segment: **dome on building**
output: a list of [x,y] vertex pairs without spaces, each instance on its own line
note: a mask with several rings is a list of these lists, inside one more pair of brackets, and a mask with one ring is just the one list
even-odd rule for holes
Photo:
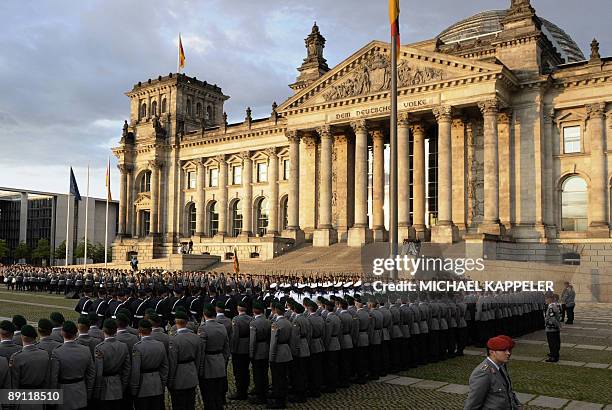
[[[502,22],[507,13],[507,10],[491,10],[476,14],[452,25],[440,33],[437,37],[445,44],[453,43],[492,35],[502,31],[503,27]],[[572,62],[585,60],[583,53],[571,37],[564,31],[556,25],[545,19],[538,17],[542,24],[542,30],[566,62]]]

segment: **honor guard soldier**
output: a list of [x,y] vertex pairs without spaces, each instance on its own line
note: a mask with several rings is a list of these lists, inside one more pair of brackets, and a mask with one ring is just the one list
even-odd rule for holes
[[475,368],[470,377],[469,382],[469,393],[466,401],[464,404],[464,410],[489,409],[516,409],[521,408],[521,405],[512,389],[512,383],[506,369],[506,365],[510,359],[512,346],[512,342],[504,337],[498,336],[488,340],[487,345],[487,351],[488,357]]
[[225,388],[227,381],[227,377],[226,368],[230,353],[229,350],[229,341],[225,327],[215,320],[216,314],[213,305],[207,304],[203,309],[205,323],[199,328],[199,334],[203,344],[202,348],[203,352],[202,364],[200,368],[200,374],[199,381],[205,409],[212,410],[223,409],[225,398]]
[[92,396],[95,378],[95,373],[92,356],[90,350],[86,347],[76,343],[77,327],[73,321],[66,321],[62,327],[62,336],[65,342],[53,351],[51,357],[51,388],[64,390],[64,402],[62,408],[69,409],[78,409],[86,407]]
[[13,340],[15,329],[14,325],[11,321],[5,320],[0,323],[0,356],[4,356],[8,361],[13,354],[21,350],[21,346],[17,345]]
[[348,310],[348,302],[343,299],[337,299],[336,304],[339,310],[338,312],[338,316],[340,320],[340,332],[339,337],[340,345],[339,370],[339,387],[344,388],[350,385],[349,381],[351,378],[351,370],[353,350],[353,317]]
[[356,314],[359,324],[359,329],[357,345],[358,352],[357,353],[358,360],[357,371],[357,383],[364,385],[366,383],[366,379],[370,366],[370,341],[373,331],[373,325],[371,317],[360,295],[354,295],[355,303],[357,310]]
[[393,320],[392,315],[389,309],[388,305],[384,299],[379,295],[377,300],[379,303],[379,310],[383,316],[383,324],[382,333],[383,337],[381,347],[382,360],[381,369],[381,376],[385,376],[390,372],[390,367],[391,337],[392,328],[393,324]]
[[232,356],[233,371],[235,380],[236,389],[236,393],[228,398],[231,400],[244,400],[248,399],[248,390],[250,381],[249,370],[249,356],[250,324],[252,317],[247,314],[248,305],[244,302],[239,300],[238,305],[238,315],[232,319],[232,330],[230,340],[230,349]]
[[78,335],[76,341],[76,342],[84,346],[88,347],[91,353],[92,358],[94,357],[95,347],[103,340],[92,336],[89,332],[90,328],[90,320],[86,317],[82,316],[78,319],[77,324]]
[[215,305],[216,317],[216,321],[221,324],[225,327],[229,338],[231,339],[232,326],[232,322],[231,318],[227,317],[225,307],[225,302],[220,301]]
[[98,290],[98,298],[92,304],[91,311],[96,313],[96,319],[91,321],[91,325],[94,325],[99,328],[101,327],[106,316],[108,308],[108,301],[106,298],[106,289],[102,288]]
[[101,342],[104,338],[104,334],[102,330],[98,325],[98,320],[99,318],[97,314],[93,311],[89,313],[88,317],[90,324],[89,330],[89,334],[93,337],[100,340]]
[[[39,348],[35,345],[37,334],[35,328],[27,324],[22,327],[23,348],[11,356],[9,363],[11,378],[11,389],[44,389],[49,385],[50,363],[49,356],[46,351]],[[31,409],[42,409],[44,405],[38,405],[38,407],[27,407]]]
[[133,316],[133,327],[138,328],[140,320],[144,319],[145,312],[148,306],[148,302],[149,298],[144,290],[140,290],[139,293],[139,298],[131,302],[130,306],[130,310]]
[[105,339],[95,347],[94,360],[94,364],[96,372],[93,397],[100,406],[100,408],[105,409],[120,405],[124,394],[127,389],[130,378],[131,366],[131,357],[127,345],[117,340],[115,336],[117,331],[117,325],[114,319],[106,319],[103,324],[103,330]]
[[168,362],[166,352],[162,342],[154,340],[151,336],[151,323],[144,319],[139,322],[139,333],[142,339],[134,345],[132,353],[132,367],[130,384],[132,397],[134,398],[135,406],[136,410],[157,410],[165,408],[164,399],[164,393],[168,375]]
[[556,299],[556,295],[546,295],[546,302],[548,306],[545,317],[545,330],[550,353],[549,352],[547,362],[558,362],[561,343],[560,338],[560,330],[561,308]]
[[290,401],[298,403],[305,403],[308,385],[308,376],[310,352],[309,346],[312,335],[310,323],[304,314],[305,308],[293,300],[292,306],[295,315],[292,321],[292,334],[291,351],[293,358],[291,369],[291,377],[292,393],[289,397]]
[[339,338],[341,334],[341,323],[340,319],[335,312],[335,304],[331,301],[327,301],[325,306],[328,312],[325,319],[324,346],[326,351],[324,355],[326,367],[326,376],[325,380],[326,384],[324,392],[334,393],[336,390],[338,379],[338,362],[341,348],[340,345]]
[[8,362],[6,358],[2,356],[0,356],[0,388],[5,389],[9,389],[11,385],[10,373],[8,365]]
[[50,319],[53,325],[52,331],[50,337],[54,340],[59,341],[57,342],[61,343],[65,342],[62,336],[62,331],[63,325],[65,321],[64,317],[61,313],[57,312],[52,312],[50,315]]
[[174,290],[174,296],[171,300],[171,306],[169,320],[170,324],[174,325],[174,321],[176,312],[179,307],[182,307],[186,311],[188,306],[187,305],[183,287],[179,285]]
[[126,344],[131,355],[133,350],[133,346],[139,341],[138,336],[135,335],[128,330],[127,327],[130,321],[130,320],[125,313],[119,313],[116,320],[118,329],[115,338],[119,341]]
[[168,335],[161,326],[162,322],[161,316],[156,313],[153,309],[149,309],[147,315],[146,313],[145,318],[151,322],[152,326],[152,330],[151,335],[154,339],[163,343],[167,353],[168,352],[169,344],[170,339]]
[[49,319],[44,318],[39,320],[38,324],[38,328],[39,340],[36,346],[41,349],[45,350],[50,358],[51,354],[53,350],[61,345],[58,341],[54,340],[50,337],[53,325]]
[[292,326],[285,316],[284,306],[280,303],[275,303],[272,308],[274,319],[271,326],[271,332],[269,354],[269,358],[272,380],[272,392],[271,399],[268,403],[268,408],[280,409],[286,407],[288,394],[288,373],[292,359],[291,349],[290,345],[292,333]]
[[370,347],[370,371],[371,369],[370,378],[372,380],[377,380],[380,378],[383,366],[382,359],[383,325],[384,318],[382,312],[377,308],[378,303],[375,297],[370,295],[368,299],[368,304],[369,312],[372,318],[372,330],[369,343]]
[[87,315],[93,302],[91,298],[92,296],[92,292],[91,288],[86,288],[84,292],[84,296],[82,297],[81,297],[74,310],[80,315]]
[[269,382],[268,375],[269,346],[270,338],[270,321],[264,316],[265,306],[259,301],[253,301],[253,308],[254,317],[250,324],[249,355],[252,364],[252,368],[254,385],[254,398],[249,400],[252,404],[265,404]]
[[195,409],[195,392],[198,385],[198,378],[201,362],[202,347],[203,347],[201,338],[186,327],[188,319],[187,312],[180,311],[176,313],[175,321],[177,328],[177,334],[170,339],[168,360],[169,364],[168,385],[172,401],[172,408],[191,410]]
[[14,315],[12,319],[12,322],[15,326],[15,332],[13,338],[13,340],[17,345],[22,346],[21,334],[21,330],[23,326],[27,324],[27,320],[21,315]]

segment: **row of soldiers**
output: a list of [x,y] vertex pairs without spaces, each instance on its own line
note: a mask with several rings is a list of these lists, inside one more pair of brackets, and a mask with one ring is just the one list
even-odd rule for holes
[[[102,290],[95,299],[88,294],[80,300],[76,310],[83,313],[71,338],[72,325],[64,323],[60,313],[51,314],[51,323],[39,323],[40,340],[38,346],[42,348],[52,336],[58,343],[67,338],[87,346],[93,367],[103,372],[91,381],[86,375],[68,379],[87,393],[73,396],[99,401],[118,400],[127,408],[162,407],[164,387],[168,387],[175,408],[192,408],[195,398],[195,388],[199,385],[206,408],[222,408],[227,390],[227,366],[230,355],[237,393],[229,398],[267,404],[273,408],[283,408],[288,399],[298,402],[356,383],[363,383],[396,371],[462,354],[472,327],[477,335],[482,331],[510,333],[535,330],[543,320],[538,294],[523,293],[490,295],[414,294],[356,295],[292,298],[286,288],[275,292],[246,294],[237,298],[236,312],[227,305],[233,294],[222,300],[215,291],[186,296],[192,290],[177,288],[167,298],[169,310],[159,310],[161,298],[152,291],[148,301],[146,293],[130,303],[106,311],[100,316],[100,305],[109,298]],[[108,355],[97,348],[103,341],[126,343],[130,364],[130,372],[117,374],[116,352]],[[122,382],[114,395],[105,395],[97,385],[107,386],[106,376]],[[148,340],[161,341],[168,368],[175,359],[175,380],[165,368],[160,348],[153,349]],[[8,330],[1,333],[0,356],[7,356]],[[61,355],[53,360],[54,347],[48,346],[51,357],[51,368],[62,365]],[[33,333],[27,327],[25,336],[23,320],[17,320],[23,340]],[[249,397],[249,366],[252,371],[254,386]],[[203,302],[201,313],[192,309],[196,299]],[[112,306],[120,299],[114,295],[105,304]],[[269,393],[268,368],[272,374],[272,388]],[[61,382],[50,373],[51,384]],[[39,386],[26,379],[24,386]],[[146,346],[139,350],[134,347],[144,341]],[[70,372],[74,363],[64,362]],[[147,366],[135,364],[136,357]],[[540,321],[532,320],[537,312]],[[144,307],[142,318],[136,318]],[[88,370],[83,359],[82,368]]]

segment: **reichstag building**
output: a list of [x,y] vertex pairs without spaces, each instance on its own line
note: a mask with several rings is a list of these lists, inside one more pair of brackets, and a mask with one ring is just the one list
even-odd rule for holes
[[[436,38],[401,46],[398,70],[398,107],[399,239],[447,245],[466,243],[483,250],[494,249],[493,258],[563,263],[565,249],[602,249],[585,259],[597,266],[612,257],[611,223],[612,71],[612,58],[601,57],[596,39],[586,55],[563,29],[538,15],[528,0],[512,0],[508,9],[482,12],[442,30]],[[114,260],[123,262],[136,253],[140,260],[169,258],[183,244],[193,241],[193,253],[216,255],[227,261],[237,252],[241,259],[268,260],[306,241],[318,248],[345,242],[349,248],[388,239],[388,160],[390,100],[390,43],[372,41],[331,69],[324,58],[325,38],[316,23],[305,40],[306,56],[291,87],[295,94],[282,103],[272,105],[270,117],[252,118],[250,108],[241,123],[228,124],[223,104],[229,97],[217,86],[184,74],[171,74],[135,84],[127,94],[132,108],[119,145],[112,150],[118,158],[121,175],[118,238],[113,245]]]

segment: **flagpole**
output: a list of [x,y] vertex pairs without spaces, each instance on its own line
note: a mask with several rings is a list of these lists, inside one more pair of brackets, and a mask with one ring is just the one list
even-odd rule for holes
[[87,171],[87,188],[86,201],[85,206],[86,204],[85,215],[85,233],[84,238],[85,244],[84,242],[85,247],[84,252],[84,268],[87,273],[87,267],[88,245],[88,213],[89,191],[89,164],[88,162]]
[[180,54],[181,40],[180,35],[180,31],[179,34],[177,46],[178,51],[177,68],[177,73],[181,74],[180,73],[180,61],[181,59]]
[[110,176],[110,158],[109,156],[107,166],[107,176],[106,180],[107,188],[106,207],[105,218],[105,234],[104,253],[105,251],[104,258],[104,267],[107,268],[108,256],[108,230],[109,210]]
[[[399,45],[397,42],[397,36],[392,34],[391,43],[391,107],[390,130],[390,220],[390,257],[394,259],[398,253],[398,182],[397,180],[398,176],[397,163],[398,159],[397,152],[397,53]],[[398,276],[397,266],[394,265],[391,275],[391,279],[396,280]]]
[[[67,201],[67,211],[66,226],[66,230],[65,251],[65,266],[68,266],[68,256],[69,232],[70,210],[71,199],[70,188],[71,182],[69,182],[69,187]],[[71,181],[71,179],[69,176],[69,181]]]

